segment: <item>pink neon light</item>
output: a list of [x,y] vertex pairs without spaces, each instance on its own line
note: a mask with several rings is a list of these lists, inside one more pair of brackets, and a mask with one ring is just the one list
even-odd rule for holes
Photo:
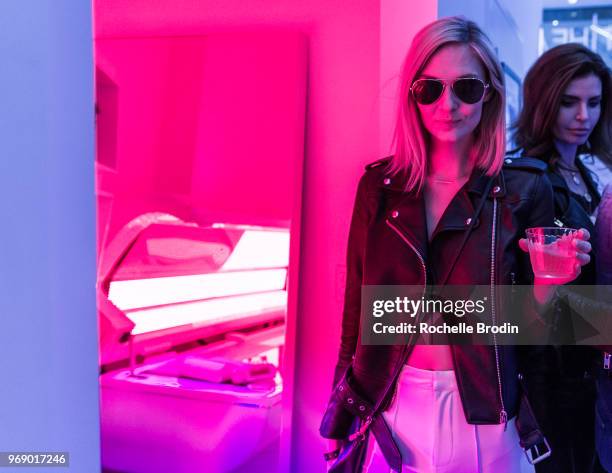
[[110,284],[109,298],[118,308],[124,311],[154,306],[214,298],[268,291],[281,290],[285,287],[287,269],[265,269],[260,270],[218,273],[132,280],[114,281]]
[[125,314],[136,324],[132,332],[134,335],[188,324],[201,325],[211,325],[278,310],[283,312],[286,308],[287,296],[286,291],[277,291],[269,293],[256,294],[188,303],[165,307],[157,307],[129,312]]
[[290,236],[288,231],[257,231],[247,230],[243,234],[227,260],[223,265],[221,270],[229,270],[253,268],[287,267],[289,263],[289,246]]

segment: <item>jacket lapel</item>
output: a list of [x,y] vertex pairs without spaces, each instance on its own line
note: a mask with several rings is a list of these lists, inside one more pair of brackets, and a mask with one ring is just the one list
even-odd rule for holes
[[597,185],[594,180],[592,173],[586,166],[583,162],[581,158],[576,159],[576,164],[582,175],[586,185],[590,193],[593,198],[593,203],[591,208],[596,208],[599,204],[601,200],[601,196],[598,190]]
[[465,187],[462,187],[458,192],[456,196],[452,199],[439,221],[432,235],[431,241],[433,242],[439,234],[448,231],[455,231],[465,229],[469,223],[468,218],[472,217],[474,213],[474,207],[468,195],[468,193]]
[[[400,230],[402,234],[423,258],[427,263],[428,259],[428,242],[425,207],[423,193],[402,193],[391,186],[387,186],[388,212],[387,219],[390,224]],[[465,231],[469,225],[468,219],[474,216],[476,205],[485,189],[489,177],[479,173],[474,173],[466,184],[451,201],[439,222],[432,236],[432,246],[442,233],[450,231]],[[444,280],[446,273],[451,270],[452,258],[448,261],[444,258],[437,262],[442,277],[438,280]],[[500,174],[496,179],[496,183],[500,188],[496,194],[500,197],[504,194],[503,187],[503,180]],[[478,227],[479,223],[478,218],[475,223],[474,228]]]
[[414,193],[403,194],[397,205],[392,205],[388,220],[392,225],[396,226],[420,254],[425,261],[427,260],[427,234],[425,208],[423,196],[422,192],[418,194]]
[[[431,242],[435,241],[436,237],[440,234],[447,231],[458,231],[465,230],[468,226],[472,217],[474,216],[476,204],[478,200],[484,191],[487,182],[489,178],[485,175],[477,174],[471,176],[470,180],[459,190],[456,196],[452,199],[439,221],[434,232],[433,231]],[[474,226],[475,229],[479,224],[478,218]]]
[[[436,284],[440,284],[442,281],[449,280],[453,269],[453,263],[460,260],[460,255],[457,255],[461,243],[474,215],[490,177],[483,175],[473,175],[468,182],[458,193],[448,206],[438,224],[432,237],[431,244],[436,270]],[[503,182],[503,178],[500,173],[493,185],[497,187],[494,194],[499,197],[505,194]],[[456,238],[439,240],[443,234],[451,231],[456,233]],[[473,225],[472,232],[480,226],[480,222],[484,209]],[[440,253],[442,249],[436,250],[438,244],[444,244],[444,254]],[[465,251],[465,246],[461,251]]]

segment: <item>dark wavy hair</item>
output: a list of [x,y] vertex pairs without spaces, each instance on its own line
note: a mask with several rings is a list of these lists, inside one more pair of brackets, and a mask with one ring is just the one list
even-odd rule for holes
[[523,89],[523,108],[513,128],[513,138],[516,145],[523,150],[524,155],[539,158],[548,162],[558,154],[555,149],[553,131],[559,110],[562,95],[572,80],[594,74],[601,80],[602,88],[601,111],[600,117],[589,138],[589,144],[580,148],[578,152],[588,152],[594,154],[608,164],[612,164],[612,80],[610,71],[600,55],[579,44],[567,43],[553,48],[547,51],[532,65],[525,78]]

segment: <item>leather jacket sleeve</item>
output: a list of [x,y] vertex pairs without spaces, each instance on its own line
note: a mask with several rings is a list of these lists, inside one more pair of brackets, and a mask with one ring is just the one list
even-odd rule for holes
[[[553,226],[554,214],[554,203],[552,186],[546,175],[542,173],[538,176],[537,181],[534,187],[532,202],[533,202],[532,210],[529,215],[525,224],[524,230],[535,227],[549,227]],[[529,256],[529,254],[517,248],[519,255],[519,266],[520,270],[518,279],[518,283],[529,285],[534,283],[534,277],[533,272]],[[525,239],[526,235],[523,233],[520,237]]]
[[[551,393],[549,388],[552,381],[552,368],[555,364],[554,353],[551,347],[543,346],[517,346],[519,357],[519,369],[524,378],[528,397],[538,421],[545,434],[549,430],[548,425],[551,419],[549,409]],[[554,203],[552,186],[546,175],[543,173],[538,176],[537,183],[534,187],[533,202],[532,210],[525,223],[525,229],[539,226],[546,227],[553,226],[554,212]],[[519,267],[519,284],[530,285],[534,283],[534,277],[529,254],[517,248]],[[541,318],[540,309],[536,308],[534,301],[529,301],[525,310],[532,312],[534,316]],[[543,322],[542,329],[547,330],[546,326]],[[524,233],[521,237],[525,237]]]
[[372,216],[371,205],[375,197],[368,188],[367,181],[368,177],[366,172],[361,178],[358,185],[349,232],[346,262],[346,282],[342,318],[341,340],[338,358],[333,379],[333,386],[337,385],[350,363],[354,354],[359,337],[361,290],[363,271],[363,259],[368,222]]
[[[522,222],[523,228],[519,230],[518,238],[526,238],[525,229],[536,227],[554,227],[554,205],[553,188],[545,173],[540,173],[538,177],[532,191],[530,212],[526,219]],[[546,332],[550,329],[547,319],[547,307],[541,307],[536,303],[534,298],[525,298],[523,305],[523,312],[526,320],[533,322],[530,326],[534,339],[546,339]],[[534,284],[534,275],[529,253],[520,249],[517,241],[516,248],[518,268],[517,279],[517,284],[529,286]],[[521,367],[522,372],[530,369],[534,366],[530,362],[526,368]]]
[[[608,184],[602,194],[602,199],[598,211],[598,215],[595,228],[596,238],[594,251],[598,255],[597,262],[597,284],[612,286],[612,184]],[[608,352],[612,352],[612,346],[600,346],[599,348]],[[612,312],[607,322],[612,325]],[[610,288],[604,289],[608,294]]]
[[594,250],[597,255],[597,284],[612,285],[612,184],[608,184],[604,190],[601,202],[598,209],[598,214],[595,229],[595,246]]

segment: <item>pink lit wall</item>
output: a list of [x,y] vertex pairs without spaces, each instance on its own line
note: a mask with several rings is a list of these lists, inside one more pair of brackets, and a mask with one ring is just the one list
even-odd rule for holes
[[97,39],[178,35],[201,35],[214,32],[289,31],[302,32],[308,39],[308,81],[299,292],[297,319],[287,321],[287,350],[296,352],[294,371],[286,374],[284,426],[283,472],[324,472],[325,468],[321,455],[324,447],[317,430],[331,385],[332,371],[338,348],[347,232],[356,184],[365,164],[378,158],[387,152],[394,106],[393,97],[399,64],[416,29],[435,18],[437,1],[424,0],[418,4],[397,0],[357,0],[348,3],[341,0],[279,1],[271,0],[227,0],[220,2],[209,0],[96,0],[95,5],[95,35]]
[[96,39],[97,110],[98,132],[98,187],[100,211],[99,239],[110,238],[130,220],[147,211],[165,211],[202,224],[217,222],[289,227],[293,201],[287,197],[294,193],[295,170],[301,166],[304,135],[306,73],[306,38],[298,34],[276,33],[226,34],[215,34],[194,36]]
[[397,94],[399,70],[407,52],[413,37],[419,29],[427,23],[437,18],[438,8],[438,1],[421,1],[416,9],[414,1],[396,0],[382,0],[380,6],[380,43],[379,90],[380,104],[379,108],[380,120],[379,147],[380,155],[389,155],[392,138],[397,102]]

